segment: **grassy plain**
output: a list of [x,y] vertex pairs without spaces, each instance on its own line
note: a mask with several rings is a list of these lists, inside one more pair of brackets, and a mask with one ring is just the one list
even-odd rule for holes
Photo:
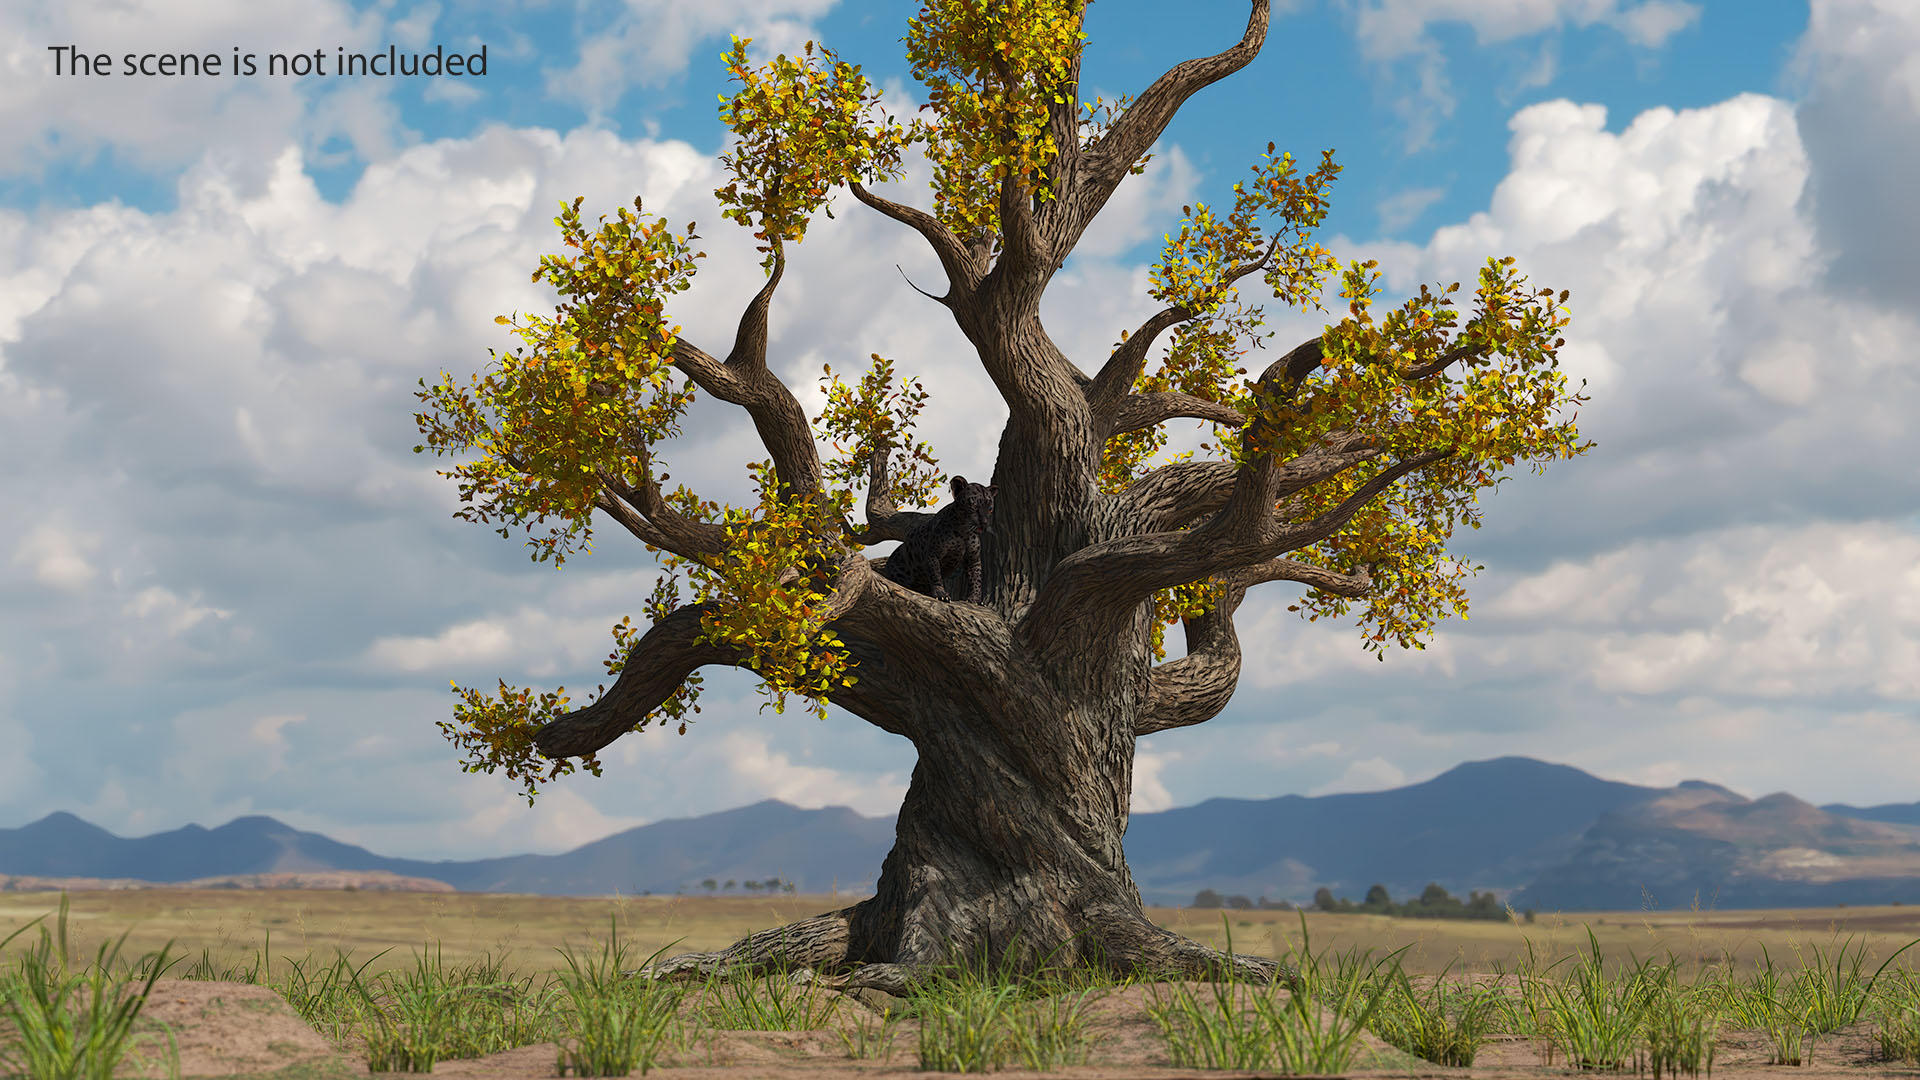
[[[0,1076],[108,1076],[117,1069],[162,963],[151,954],[168,938],[182,978],[270,985],[307,1025],[378,1070],[431,1071],[436,1061],[482,1057],[552,1041],[562,1074],[618,1075],[667,1061],[711,1064],[725,1031],[824,1032],[842,998],[820,998],[779,972],[708,977],[685,1013],[687,987],[618,975],[649,955],[722,945],[747,933],[846,904],[852,897],[659,897],[583,899],[341,891],[147,891],[0,894],[0,936],[57,910],[55,927],[39,924],[36,947],[0,959]],[[1656,913],[1493,922],[1321,914],[1155,908],[1155,919],[1190,936],[1275,955],[1297,972],[1290,994],[1273,987],[1174,984],[1170,999],[1148,984],[1146,1010],[1175,1066],[1333,1075],[1362,1060],[1403,1073],[1426,1062],[1469,1067],[1494,1039],[1529,1042],[1546,1065],[1710,1075],[1719,1046],[1747,1065],[1803,1065],[1819,1050],[1827,1064],[1920,1064],[1920,978],[1914,967],[1920,919],[1895,908]],[[1096,1041],[1084,1011],[1094,1000],[1133,985],[1075,971],[1060,982],[1001,973],[926,981],[837,1033],[849,1059],[886,1058],[899,1025],[913,1018],[920,1069],[973,1073],[1017,1062],[1035,1070],[1087,1062]],[[1400,1063],[1361,1053],[1367,1029]],[[1419,977],[1444,966],[1456,972],[1451,982]],[[172,1074],[180,1074],[180,1056],[170,1040]],[[71,975],[91,951],[98,963]]]
[[[822,895],[565,898],[520,895],[311,890],[125,890],[70,892],[69,938],[75,957],[91,956],[97,946],[127,932],[126,953],[139,956],[173,940],[173,955],[198,960],[204,952],[217,967],[246,962],[268,951],[274,975],[307,954],[325,966],[343,949],[357,966],[387,948],[366,973],[412,969],[417,952],[437,947],[450,967],[488,959],[524,976],[567,970],[559,946],[586,949],[606,940],[611,916],[620,938],[642,957],[681,939],[665,955],[722,947],[749,933],[846,906],[859,897]],[[1743,970],[1760,961],[1764,949],[1779,963],[1851,936],[1876,962],[1920,935],[1920,906],[1737,911],[1678,911],[1541,914],[1535,922],[1401,919],[1382,916],[1309,912],[1305,918],[1314,948],[1371,950],[1376,957],[1408,945],[1400,960],[1409,973],[1515,970],[1530,942],[1542,962],[1586,952],[1590,928],[1608,961],[1674,957],[1684,975],[1731,957]],[[1298,943],[1300,920],[1292,911],[1229,911],[1236,950],[1272,956]],[[1148,913],[1157,924],[1217,946],[1224,944],[1219,910],[1154,907]],[[58,893],[0,892],[0,940],[36,916],[50,916],[60,902]],[[4,953],[17,954],[34,935],[16,938]]]

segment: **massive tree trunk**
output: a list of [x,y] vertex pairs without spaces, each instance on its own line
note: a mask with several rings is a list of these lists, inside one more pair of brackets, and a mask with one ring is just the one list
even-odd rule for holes
[[915,726],[932,734],[915,742],[920,756],[897,821],[895,844],[883,864],[875,895],[853,906],[750,936],[726,950],[678,957],[643,973],[658,977],[726,970],[760,970],[777,965],[811,969],[825,985],[904,993],[915,974],[949,964],[1026,973],[1042,968],[1093,969],[1117,976],[1143,972],[1190,979],[1235,978],[1265,984],[1281,970],[1273,959],[1219,952],[1151,924],[1120,848],[1127,817],[1134,735],[1132,721],[1114,711],[1066,705],[1053,694],[1016,699],[995,688],[991,721],[979,699],[929,707]]

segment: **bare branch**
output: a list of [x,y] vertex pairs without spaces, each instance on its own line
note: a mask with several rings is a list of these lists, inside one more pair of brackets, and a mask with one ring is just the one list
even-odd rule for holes
[[931,294],[920,288],[916,285],[904,274],[904,270],[896,263],[896,270],[901,273],[903,278],[914,290],[922,295],[941,303],[945,304],[947,300],[943,297],[938,297]]
[[890,448],[883,445],[875,448],[869,456],[869,484],[866,502],[869,518],[890,516],[898,511],[891,487],[891,480],[888,474],[887,463]]
[[1355,465],[1379,456],[1384,450],[1379,440],[1370,434],[1336,431],[1274,470],[1269,499],[1274,502],[1341,473]]
[[717,548],[691,540],[687,535],[671,535],[638,513],[629,500],[622,497],[615,497],[608,482],[610,478],[603,470],[599,475],[606,490],[594,500],[594,505],[606,513],[644,543],[689,559],[702,560],[704,556],[717,553],[725,547],[724,537]]
[[[655,530],[668,539],[668,543],[654,545],[689,558],[718,553],[726,549],[729,542],[723,526],[686,517],[667,504],[651,471],[651,455],[642,449],[642,473],[640,486],[628,486],[621,478],[601,469],[596,473],[603,486],[623,502],[642,513]],[[618,520],[619,513],[609,510]]]
[[606,513],[644,543],[657,548],[690,558],[697,557],[691,553],[676,550],[671,539],[655,527],[625,502],[608,494],[604,493],[594,500],[594,506]]
[[[687,558],[698,559],[725,550],[729,542],[722,527],[688,518],[671,508],[661,496],[658,484],[651,474],[651,452],[643,440],[636,436],[634,449],[641,459],[642,482],[638,487],[629,486],[621,477],[604,469],[595,470],[603,491],[594,498],[594,504],[645,543]],[[616,392],[609,383],[594,381],[588,385],[588,393],[603,398],[613,397]],[[532,475],[526,463],[516,455],[503,454],[502,459],[525,475]]]
[[1279,530],[1281,538],[1280,551],[1296,550],[1327,538],[1345,526],[1357,512],[1408,472],[1454,456],[1453,450],[1430,450],[1404,459],[1389,466],[1363,484],[1340,505],[1306,523]]
[[1309,585],[1319,591],[1349,598],[1360,598],[1366,596],[1374,585],[1366,567],[1352,574],[1345,574],[1323,567],[1283,558],[1278,558],[1266,562],[1234,571],[1233,577],[1244,586],[1273,581],[1293,581]]
[[1147,351],[1160,333],[1170,326],[1192,317],[1195,313],[1184,307],[1176,305],[1164,308],[1150,317],[1112,352],[1108,360],[1086,389],[1086,398],[1098,422],[1104,412],[1111,410],[1129,393],[1145,367]]
[[891,449],[883,446],[874,449],[869,458],[869,482],[866,502],[867,524],[864,530],[851,532],[849,538],[860,544],[875,544],[889,540],[904,540],[915,528],[934,517],[931,513],[899,510],[893,496],[887,469],[887,457]]
[[1258,384],[1261,389],[1271,392],[1285,392],[1290,385],[1297,386],[1322,362],[1324,355],[1322,338],[1318,336],[1303,342],[1273,362],[1261,375]]
[[1457,361],[1481,353],[1481,347],[1472,345],[1457,345],[1431,363],[1413,368],[1404,377],[1409,381],[1422,379],[1442,371]]

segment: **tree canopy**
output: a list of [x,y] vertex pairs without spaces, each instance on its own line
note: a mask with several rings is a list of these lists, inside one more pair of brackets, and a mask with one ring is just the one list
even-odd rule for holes
[[[496,695],[465,688],[446,733],[470,755],[463,765],[523,781],[527,797],[580,762],[598,776],[597,751],[625,732],[668,722],[685,734],[707,664],[753,671],[777,710],[794,694],[817,710],[832,702],[889,731],[930,739],[912,681],[933,666],[1015,688],[1036,677],[1065,700],[1123,699],[1127,738],[1204,721],[1223,708],[1240,672],[1231,616],[1251,587],[1281,580],[1308,586],[1292,610],[1310,620],[1356,613],[1365,649],[1422,648],[1438,620],[1468,608],[1461,579],[1474,569],[1446,548],[1457,524],[1481,526],[1475,499],[1510,466],[1572,457],[1590,448],[1555,408],[1580,403],[1557,368],[1567,293],[1530,287],[1508,258],[1488,258],[1463,319],[1451,283],[1376,310],[1381,273],[1373,261],[1340,263],[1313,239],[1339,171],[1330,150],[1309,170],[1270,143],[1226,208],[1194,203],[1151,271],[1150,312],[1084,368],[1049,340],[1038,316],[1041,295],[1088,225],[1192,93],[1250,64],[1266,36],[1269,0],[1255,0],[1243,39],[1225,52],[1175,65],[1133,101],[1077,100],[1085,0],[929,0],[908,24],[907,51],[935,119],[869,121],[881,94],[825,47],[751,68],[744,38],[723,57],[739,91],[721,99],[720,117],[740,140],[718,199],[723,216],[755,231],[766,276],[723,359],[686,340],[665,312],[706,254],[635,202],[589,225],[577,198],[554,219],[567,251],[543,257],[532,276],[558,293],[554,314],[500,316],[521,342],[463,388],[444,370],[416,420],[436,454],[478,450],[479,459],[439,474],[460,479],[463,519],[549,529],[526,543],[557,566],[589,539],[595,510],[661,555],[663,576],[645,605],[645,631],[622,618],[607,665],[615,690],[570,713],[566,694],[500,685]],[[914,425],[927,397],[907,360],[872,355],[864,372],[822,369],[826,408],[811,419],[767,359],[769,302],[810,220],[837,188],[926,239],[949,279],[940,297],[1006,404],[984,605],[938,603],[876,575],[865,552],[922,524],[946,477]],[[743,408],[768,456],[746,464],[758,500],[728,507],[670,481],[666,459],[696,392]],[[1261,347],[1262,308],[1243,306],[1238,286],[1255,275],[1278,302],[1304,310],[1336,279],[1343,310],[1316,335],[1251,374],[1247,353]],[[903,178],[902,150],[921,142],[934,171],[932,212],[876,195],[866,185]],[[1169,454],[1171,421],[1208,425],[1198,450]],[[1185,626],[1187,654],[1166,662],[1164,628]]]

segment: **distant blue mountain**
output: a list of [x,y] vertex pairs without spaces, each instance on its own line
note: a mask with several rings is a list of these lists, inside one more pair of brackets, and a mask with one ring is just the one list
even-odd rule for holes
[[1386,791],[1309,797],[1291,795],[1265,800],[1211,799],[1192,807],[1133,816],[1124,846],[1135,877],[1148,900],[1187,903],[1200,888],[1257,896],[1307,898],[1321,885],[1359,901],[1371,884],[1384,884],[1395,898],[1415,895],[1431,881],[1461,895],[1478,888],[1506,893],[1573,852],[1586,828],[1603,813],[1652,797],[1661,790],[1598,779],[1575,768],[1514,756],[1462,764],[1428,781]]
[[[1187,904],[1203,888],[1255,898],[1304,900],[1322,885],[1357,900],[1375,882],[1404,899],[1434,881],[1458,895],[1485,889],[1563,908],[1640,906],[1639,871],[1630,860],[1609,862],[1594,853],[1621,850],[1622,821],[1634,821],[1636,858],[1654,851],[1646,837],[1671,825],[1643,811],[1663,800],[1734,806],[1747,799],[1700,780],[1664,789],[1601,780],[1577,769],[1518,756],[1463,764],[1425,782],[1381,792],[1264,799],[1211,799],[1195,806],[1133,815],[1123,845],[1144,900],[1157,904]],[[461,862],[389,858],[260,816],[242,817],[212,830],[195,825],[139,838],[119,838],[64,811],[0,833],[0,875],[121,878],[173,883],[209,877],[297,871],[378,871],[444,882],[461,891],[583,896],[702,891],[700,881],[783,879],[808,892],[869,890],[894,839],[892,818],[866,818],[843,806],[809,810],[770,800],[732,810],[640,826],[556,855],[525,854]],[[1699,877],[1689,865],[1647,866],[1670,890]],[[1867,818],[1905,808],[1830,808],[1826,819]],[[1715,851],[1710,838],[1683,838],[1678,850]],[[1760,841],[1748,854],[1757,859],[1769,849]],[[1881,884],[1874,895],[1905,886]]]
[[1585,832],[1578,848],[1566,862],[1547,868],[1508,901],[1515,906],[1565,910],[1600,910],[1652,906],[1658,908],[1748,908],[1920,902],[1920,826],[1840,815],[1782,793],[1751,799],[1708,785],[1687,785],[1604,815]]
[[809,892],[871,884],[892,841],[892,820],[862,817],[844,806],[807,811],[773,799],[697,818],[665,820],[619,833],[558,855],[519,855],[467,861],[431,861],[386,857],[260,816],[244,817],[212,830],[195,825],[136,839],[119,838],[66,812],[56,813],[17,829],[0,829],[0,873],[21,876],[127,878],[157,882],[183,882],[211,876],[323,870],[378,871],[442,881],[461,891],[565,895],[607,895],[695,888],[704,877],[758,881],[775,875]]
[[1892,824],[1911,825],[1920,825],[1920,803],[1884,804],[1863,808],[1858,808],[1845,804],[1823,804],[1822,810],[1840,816]]

